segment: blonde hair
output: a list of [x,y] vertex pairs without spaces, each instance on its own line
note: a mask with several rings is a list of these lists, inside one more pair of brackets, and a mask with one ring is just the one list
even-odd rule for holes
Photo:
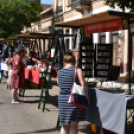
[[73,55],[72,51],[71,50],[67,50],[66,52],[66,56],[65,54],[63,61],[66,63],[75,64],[76,61],[74,56]]

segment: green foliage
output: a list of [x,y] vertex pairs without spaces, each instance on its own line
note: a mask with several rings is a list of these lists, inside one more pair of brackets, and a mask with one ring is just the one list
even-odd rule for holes
[[105,0],[107,5],[109,5],[111,7],[115,8],[115,5],[119,6],[124,12],[125,10],[125,8],[130,9],[130,12],[134,12],[134,0]]
[[40,4],[40,0],[0,0],[0,38],[13,38],[22,31],[24,26],[28,27],[30,26],[32,22],[36,22],[40,20],[41,18],[40,13],[42,10],[42,8]]

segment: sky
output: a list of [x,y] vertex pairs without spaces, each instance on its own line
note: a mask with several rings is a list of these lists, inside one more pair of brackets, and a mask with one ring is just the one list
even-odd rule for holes
[[53,2],[53,0],[41,0],[41,3],[48,4],[52,4]]

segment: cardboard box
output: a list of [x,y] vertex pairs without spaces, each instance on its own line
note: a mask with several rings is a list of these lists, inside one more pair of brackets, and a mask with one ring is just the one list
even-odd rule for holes
[[[129,79],[125,77],[118,77],[118,82],[125,83],[129,83]],[[134,83],[134,78],[131,78],[131,83]]]
[[38,89],[38,84],[34,83],[31,82],[31,86],[30,84],[31,87],[29,88],[34,89]]
[[41,78],[40,77],[39,84],[34,83],[32,82],[30,83],[30,87],[28,88],[33,89],[39,89],[43,87],[43,79]]
[[94,124],[91,124],[91,131],[96,134],[100,134],[100,129],[102,129]]

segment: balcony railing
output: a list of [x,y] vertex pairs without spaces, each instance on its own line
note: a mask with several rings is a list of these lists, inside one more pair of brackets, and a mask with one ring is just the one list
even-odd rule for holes
[[91,0],[70,0],[70,5],[72,8],[76,8],[82,6],[91,6]]
[[57,14],[58,12],[62,12],[63,8],[62,6],[57,6],[56,9]]

